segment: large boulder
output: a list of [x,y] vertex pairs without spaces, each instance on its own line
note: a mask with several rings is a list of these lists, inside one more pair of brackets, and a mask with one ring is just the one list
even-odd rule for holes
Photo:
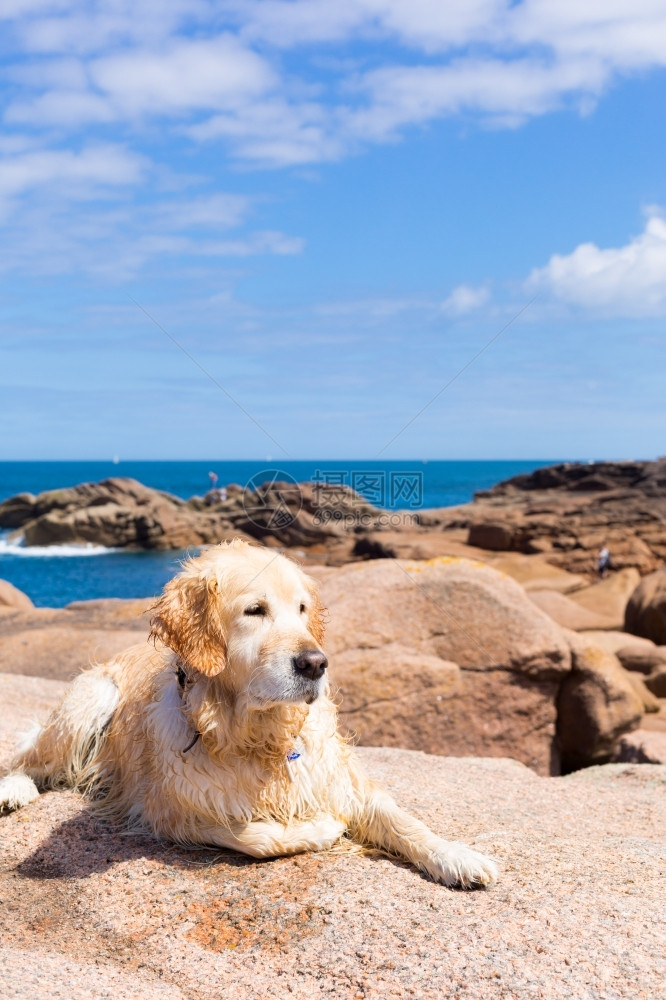
[[626,607],[625,620],[625,629],[629,632],[650,639],[658,645],[666,645],[666,570],[657,570],[643,578],[632,594]]
[[515,526],[509,523],[504,522],[485,521],[470,525],[468,537],[468,544],[477,548],[493,551],[510,551],[520,545],[520,536]]
[[186,501],[170,494],[147,487],[132,478],[117,477],[65,489],[48,491],[35,497],[30,494],[20,494],[0,503],[0,528],[14,528],[25,545],[84,544],[91,543],[111,547],[167,550],[220,542],[235,536],[293,547],[327,545],[336,550],[344,540],[347,558],[353,544],[356,524],[361,522],[369,532],[377,527],[383,512],[367,503],[360,495],[346,486],[331,488],[311,483],[283,483],[271,480],[253,489],[231,485],[222,496],[218,491]]
[[85,483],[65,489],[47,491],[34,498],[31,494],[21,494],[0,504],[0,527],[20,528],[25,545],[82,544],[92,543],[110,547],[179,548],[184,539],[185,544],[195,544],[204,540],[201,532],[197,532],[197,516],[179,497],[147,487],[132,478],[114,477],[95,483]]
[[34,607],[32,600],[22,591],[17,588],[8,581],[0,578],[0,608],[27,610]]
[[652,673],[644,679],[645,686],[656,698],[666,699],[666,664],[654,669]]
[[557,704],[557,732],[564,770],[569,770],[611,760],[621,735],[639,727],[643,716],[643,703],[630,678],[615,655],[587,643],[574,633],[568,634],[572,653],[572,669],[561,684]]
[[661,709],[661,703],[659,699],[647,686],[645,680],[639,673],[626,671],[626,676],[642,704],[644,713],[659,713]]
[[647,648],[638,645],[633,641],[622,646],[616,653],[621,663],[627,670],[643,674],[649,675],[659,668],[666,668],[666,646],[658,646],[652,645]]
[[331,662],[331,679],[342,690],[341,721],[364,744],[402,746],[439,753],[504,755],[515,757],[542,773],[558,772],[555,738],[556,699],[559,682],[571,667],[568,646],[556,624],[532,605],[517,582],[480,563],[454,558],[442,558],[421,562],[377,561],[346,566],[324,579],[320,587],[331,618],[326,643]]
[[640,729],[628,734],[620,739],[618,748],[612,760],[620,763],[661,764],[666,764],[666,732],[649,731]]
[[11,529],[19,527],[33,516],[36,502],[36,497],[32,494],[27,492],[18,494],[4,501],[0,505],[0,528]]

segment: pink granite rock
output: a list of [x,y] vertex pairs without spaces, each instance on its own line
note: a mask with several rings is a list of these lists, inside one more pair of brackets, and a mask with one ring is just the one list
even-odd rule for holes
[[424,561],[380,560],[347,566],[324,578],[320,589],[330,617],[325,645],[331,661],[331,680],[341,691],[341,722],[363,744],[398,746],[441,754],[513,756],[542,773],[557,773],[559,766],[555,736],[557,690],[562,678],[570,669],[569,647],[557,625],[533,605],[518,582],[480,562],[447,557]]
[[9,582],[0,578],[0,607],[23,610],[32,609],[34,606],[32,600],[24,593]]
[[[237,996],[243,1000],[435,1000],[458,997],[468,1000],[656,1000],[666,976],[663,892],[666,766],[620,764],[596,767],[562,778],[541,778],[520,764],[506,759],[451,759],[396,749],[366,748],[358,751],[365,768],[409,809],[445,835],[463,840],[496,857],[501,867],[500,883],[487,892],[468,893],[448,890],[425,880],[407,865],[382,857],[343,851],[264,861],[214,850],[186,850],[146,838],[124,836],[93,816],[83,800],[72,792],[49,792],[18,813],[0,818],[0,965],[4,996],[17,1000],[112,998],[118,1000],[208,1000]],[[9,732],[54,701],[63,686],[33,678],[0,678],[0,748],[7,748]]]

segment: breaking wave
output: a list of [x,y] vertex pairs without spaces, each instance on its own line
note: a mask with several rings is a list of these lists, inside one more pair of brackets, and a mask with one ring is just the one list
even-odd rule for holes
[[66,557],[97,556],[122,551],[116,548],[111,548],[91,543],[79,544],[68,544],[44,546],[27,546],[21,537],[16,538],[11,541],[5,536],[0,535],[0,557],[7,555],[27,557]]

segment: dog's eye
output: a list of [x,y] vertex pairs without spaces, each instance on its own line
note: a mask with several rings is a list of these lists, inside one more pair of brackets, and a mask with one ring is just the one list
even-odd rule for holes
[[267,612],[266,606],[261,604],[254,604],[245,609],[244,614],[250,616],[265,616]]
[[305,603],[302,603],[300,604],[299,613],[304,614],[306,611],[306,607]]

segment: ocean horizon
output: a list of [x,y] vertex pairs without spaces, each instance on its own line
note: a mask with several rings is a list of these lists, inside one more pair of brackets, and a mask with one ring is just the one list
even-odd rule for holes
[[[357,489],[376,505],[390,509],[421,509],[456,505],[470,501],[476,491],[487,489],[504,479],[564,460],[405,460],[239,461],[211,460],[205,461],[0,461],[0,502],[20,492],[38,493],[117,476],[135,478],[146,485],[185,498],[205,494],[211,485],[210,472],[217,475],[217,485],[258,483],[280,474],[300,482],[313,480],[342,482]],[[98,546],[81,547],[70,545],[30,548],[8,539],[9,532],[0,533],[0,576],[26,593],[38,607],[62,607],[73,601],[110,597],[127,598],[154,596],[178,569],[184,552],[144,552],[111,550]],[[406,476],[414,488],[409,496],[391,488]]]

